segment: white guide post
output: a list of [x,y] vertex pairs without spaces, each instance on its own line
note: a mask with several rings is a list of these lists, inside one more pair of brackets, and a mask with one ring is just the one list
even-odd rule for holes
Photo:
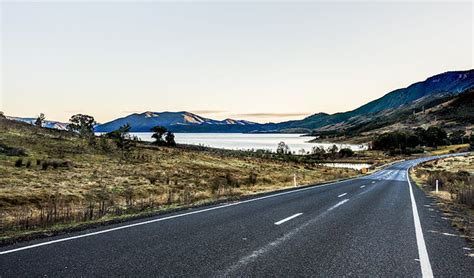
[[438,193],[439,189],[439,180],[436,180],[436,193]]
[[297,187],[296,174],[294,174],[294,186]]

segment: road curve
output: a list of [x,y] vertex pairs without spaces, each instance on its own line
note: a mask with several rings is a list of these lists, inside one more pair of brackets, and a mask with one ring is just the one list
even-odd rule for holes
[[470,277],[474,272],[474,259],[464,240],[451,226],[449,222],[436,207],[435,201],[409,182],[407,173],[409,168],[429,158],[421,158],[397,163],[371,175],[321,186],[308,187],[242,201],[196,209],[95,229],[0,248],[0,277],[41,276],[232,276],[413,276],[421,277],[444,276]]

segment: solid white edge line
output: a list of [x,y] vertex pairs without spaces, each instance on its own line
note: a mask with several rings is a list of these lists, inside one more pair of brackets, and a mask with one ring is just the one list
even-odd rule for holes
[[338,195],[338,198],[342,197],[346,195],[347,195],[347,193],[343,193],[343,194]]
[[274,223],[276,225],[280,225],[286,222],[299,216],[303,214],[304,213],[298,213],[296,214],[295,214],[289,217],[283,219]]
[[414,223],[417,243],[422,277],[428,278],[429,277],[433,277],[433,274],[428,254],[427,250],[419,217],[416,203],[413,192],[412,185],[410,181],[409,175],[409,171],[412,167],[409,167],[406,172],[407,176],[407,179],[409,187],[411,202],[413,215],[414,219]]
[[238,205],[266,199],[308,190],[324,187],[326,186],[339,184],[344,182],[357,180],[363,178],[367,178],[367,176],[363,176],[341,181],[318,185],[311,186],[307,187],[278,193],[264,196],[256,198],[222,205],[205,209],[165,217],[132,224],[121,226],[114,228],[107,229],[95,232],[88,233],[76,236],[68,237],[60,239],[48,241],[40,243],[17,248],[4,251],[0,251],[0,255],[2,255],[20,251],[39,247],[71,240],[92,236],[115,231],[129,228],[153,223],[186,216],[205,212],[219,209]]

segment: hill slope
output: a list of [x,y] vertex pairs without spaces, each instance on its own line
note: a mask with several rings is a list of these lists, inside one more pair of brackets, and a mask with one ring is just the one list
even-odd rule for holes
[[281,130],[297,128],[302,128],[310,130],[319,129],[326,127],[332,127],[332,129],[337,129],[351,121],[356,121],[365,118],[370,121],[374,116],[379,115],[384,112],[396,110],[410,105],[414,102],[421,101],[433,100],[444,97],[457,95],[469,89],[474,87],[474,70],[469,70],[465,71],[456,71],[439,74],[429,78],[424,81],[415,83],[405,88],[395,90],[385,95],[354,110],[346,112],[333,114],[318,113],[299,121],[295,121],[285,122],[268,126],[270,129]]

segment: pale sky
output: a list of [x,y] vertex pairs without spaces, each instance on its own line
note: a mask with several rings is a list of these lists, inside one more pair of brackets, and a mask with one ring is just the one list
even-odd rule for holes
[[49,120],[67,121],[72,114],[83,113],[92,115],[101,123],[136,112],[153,111],[192,111],[209,118],[222,119],[229,117],[264,122],[297,119],[319,112],[331,113],[351,110],[392,90],[446,71],[473,69],[473,4],[469,2],[406,2],[396,3],[358,2],[225,2],[139,2],[117,1],[101,2],[87,1],[72,3],[49,2],[19,3],[2,1],[1,6],[1,80],[0,109],[8,115],[31,117],[43,112]]

